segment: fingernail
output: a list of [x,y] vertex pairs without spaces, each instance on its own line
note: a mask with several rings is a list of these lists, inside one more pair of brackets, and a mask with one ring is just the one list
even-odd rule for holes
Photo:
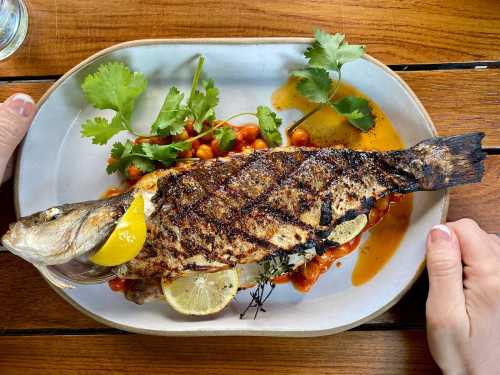
[[451,232],[449,228],[445,225],[440,224],[435,226],[431,229],[430,236],[430,238],[431,242],[440,241],[450,241],[451,239]]
[[8,98],[5,103],[8,107],[20,115],[24,117],[30,117],[34,113],[35,109],[35,104],[32,98],[28,95],[22,93],[18,93]]

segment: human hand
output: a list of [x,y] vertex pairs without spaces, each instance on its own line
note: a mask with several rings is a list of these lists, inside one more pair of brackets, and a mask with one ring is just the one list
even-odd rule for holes
[[0,183],[8,179],[12,174],[12,165],[9,161],[15,149],[26,133],[31,123],[33,117],[36,110],[36,106],[32,98],[28,95],[19,93],[11,96],[2,103],[0,103]]
[[500,240],[497,235],[485,233],[473,220],[463,219],[458,221],[434,227],[427,238],[427,265],[429,277],[429,292],[426,308],[428,342],[432,356],[445,374],[500,374]]

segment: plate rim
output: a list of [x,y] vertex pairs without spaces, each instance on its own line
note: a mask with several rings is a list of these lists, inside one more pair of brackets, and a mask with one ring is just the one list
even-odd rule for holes
[[[80,312],[100,323],[117,329],[134,333],[161,336],[200,336],[263,336],[286,337],[318,337],[342,332],[361,325],[384,313],[397,303],[408,291],[414,284],[425,268],[425,258],[407,285],[389,302],[369,315],[352,323],[328,329],[295,331],[283,330],[245,330],[239,329],[235,330],[225,329],[212,330],[204,329],[188,331],[156,330],[137,328],[105,319],[93,313],[80,305],[60,289],[54,285],[42,275],[47,284],[61,297]],[[219,37],[215,38],[164,38],[131,40],[113,45],[99,51],[86,58],[62,75],[42,96],[37,103],[35,116],[45,102],[56,89],[76,72],[102,56],[121,49],[139,46],[171,44],[211,44],[215,43],[228,45],[249,44],[310,44],[314,39],[309,37]],[[426,126],[433,136],[438,136],[435,126],[429,114],[415,93],[404,80],[386,65],[379,60],[370,55],[365,53],[362,58],[376,65],[397,81],[410,96],[424,117]],[[14,180],[14,202],[16,217],[19,218],[20,207],[19,200],[19,184],[20,162],[24,149],[25,142],[23,141],[20,147],[17,159]],[[446,190],[442,202],[441,224],[446,221],[449,204],[450,191]]]

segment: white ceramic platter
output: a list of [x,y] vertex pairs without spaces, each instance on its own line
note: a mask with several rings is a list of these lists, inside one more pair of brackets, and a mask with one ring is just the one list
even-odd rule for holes
[[[217,115],[221,119],[233,113],[254,111],[257,105],[270,105],[271,93],[286,81],[289,70],[304,66],[303,53],[310,39],[214,39],[208,40],[162,40],[130,42],[112,47],[89,58],[62,77],[41,100],[39,110],[23,145],[17,172],[17,196],[18,214],[22,216],[62,203],[96,199],[108,186],[118,183],[118,177],[106,175],[105,164],[111,146],[97,146],[80,137],[80,123],[101,113],[87,104],[80,90],[81,81],[85,75],[96,70],[101,63],[112,60],[122,61],[134,70],[144,72],[149,82],[148,89],[138,102],[133,120],[134,126],[152,124],[169,85],[176,85],[188,93],[198,54],[205,55],[204,76],[214,78],[221,95]],[[289,285],[279,286],[267,304],[267,312],[260,314],[257,320],[239,318],[239,314],[249,301],[248,292],[238,294],[236,301],[219,316],[208,318],[189,318],[176,314],[164,303],[159,302],[138,306],[124,299],[121,294],[112,292],[107,285],[84,286],[71,290],[60,290],[59,294],[78,309],[101,322],[124,330],[159,335],[260,335],[311,336],[338,332],[363,323],[389,308],[408,290],[421,271],[424,260],[424,242],[427,231],[442,220],[446,210],[447,197],[445,192],[414,194],[415,203],[410,226],[396,254],[374,279],[360,287],[351,286],[351,272],[358,254],[354,252],[342,260],[343,267],[331,270],[322,277],[309,294],[301,295]],[[378,61],[368,56],[343,67],[343,80],[362,91],[380,105],[397,129],[408,146],[436,134],[429,116],[413,93],[399,77]],[[280,113],[286,125],[299,115],[295,110]]]

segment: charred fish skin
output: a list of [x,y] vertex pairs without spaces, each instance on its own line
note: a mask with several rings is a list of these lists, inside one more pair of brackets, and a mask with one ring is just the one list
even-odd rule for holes
[[61,264],[81,254],[98,248],[108,237],[136,194],[143,194],[145,202],[145,212],[148,234],[143,250],[135,259],[114,269],[116,274],[124,278],[145,279],[166,277],[174,278],[193,271],[215,271],[240,264],[249,264],[280,253],[291,254],[313,248],[318,252],[330,245],[328,238],[337,225],[369,212],[375,200],[393,192],[406,193],[421,190],[437,190],[461,184],[477,182],[481,179],[485,155],[481,150],[482,132],[466,135],[426,140],[407,150],[384,152],[362,152],[345,149],[285,147],[255,151],[249,154],[235,154],[222,158],[197,163],[188,168],[156,171],[143,177],[131,191],[110,199],[59,206],[18,220],[2,238],[3,244],[14,253],[35,264]]
[[479,182],[483,173],[483,158],[480,143],[484,133],[444,138],[435,138],[422,142],[407,150],[387,152],[360,152],[344,149],[325,148],[321,149],[288,147],[257,151],[249,155],[239,155],[198,164],[174,177],[165,177],[158,181],[158,190],[153,199],[156,209],[150,220],[150,231],[144,251],[127,264],[115,269],[118,275],[128,278],[177,277],[194,270],[215,271],[238,264],[248,264],[279,253],[296,253],[314,247],[319,254],[325,247],[333,245],[326,239],[338,224],[369,212],[377,199],[394,192],[405,193],[421,190],[437,190],[461,184]]

